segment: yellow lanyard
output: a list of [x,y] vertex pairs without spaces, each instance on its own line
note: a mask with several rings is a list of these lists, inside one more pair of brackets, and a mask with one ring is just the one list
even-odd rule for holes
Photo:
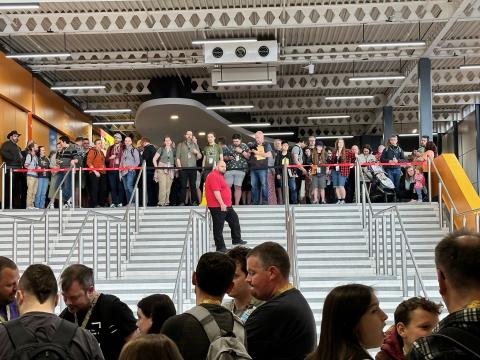
[[219,300],[209,299],[205,299],[200,303],[203,304],[210,304],[221,305],[221,301]]
[[475,300],[473,301],[466,306],[466,308],[480,308],[480,300]]
[[290,283],[288,283],[288,284],[278,290],[275,294],[275,296],[277,296],[293,288],[293,285]]
[[[99,293],[95,293],[90,307],[80,327],[83,329],[85,329],[89,321],[92,314],[92,312],[97,302],[97,301],[101,294]],[[74,314],[75,322],[78,326],[79,325],[78,322],[77,314],[76,313]]]
[[4,319],[0,314],[0,323],[4,323],[5,322],[10,321],[11,317],[11,314],[9,305],[7,303],[6,308],[6,317],[8,318]]

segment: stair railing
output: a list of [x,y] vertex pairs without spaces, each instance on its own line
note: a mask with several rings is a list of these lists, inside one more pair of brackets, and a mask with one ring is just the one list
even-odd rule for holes
[[83,232],[90,217],[93,216],[93,262],[92,266],[94,273],[94,277],[98,279],[98,218],[105,217],[106,255],[106,278],[111,279],[111,266],[110,262],[111,256],[111,227],[112,223],[117,225],[116,254],[116,276],[118,279],[121,275],[122,242],[121,229],[123,223],[125,227],[125,245],[126,251],[125,255],[126,261],[130,261],[131,251],[131,208],[133,202],[135,207],[134,216],[134,224],[135,232],[139,233],[139,195],[138,186],[140,178],[145,177],[145,162],[143,162],[142,168],[137,175],[134,187],[131,195],[122,217],[115,216],[91,209],[88,210],[82,221],[82,223],[60,272],[59,277],[65,268],[69,265],[76,248],[78,251],[78,263],[84,263],[85,255]]
[[178,313],[183,313],[184,299],[192,301],[194,290],[191,281],[192,273],[199,259],[202,255],[210,250],[210,219],[207,207],[204,214],[194,209],[190,210],[187,226],[186,228],[182,251],[177,271],[174,289],[172,299],[176,307]]
[[471,215],[475,215],[475,231],[480,233],[480,208],[471,209],[460,213],[453,200],[438,169],[434,162],[429,158],[427,158],[429,173],[429,201],[431,202],[432,193],[431,189],[433,185],[431,185],[433,170],[438,178],[438,200],[440,227],[443,227],[444,221],[444,204],[447,210],[447,204],[443,196],[443,190],[448,198],[450,208],[448,211],[448,220],[449,231],[452,232],[455,230],[455,216],[459,216],[462,220],[461,227],[465,228],[467,224],[467,216]]
[[[376,275],[391,275],[397,277],[398,275],[396,244],[396,225],[398,221],[401,230],[400,237],[400,276],[402,287],[403,297],[409,297],[408,270],[408,265],[407,250],[414,269],[414,296],[420,295],[422,292],[424,297],[428,297],[426,289],[409,240],[398,206],[394,205],[376,212],[374,212],[363,173],[359,164],[357,164],[357,171],[363,180],[361,186],[362,190],[361,194],[362,204],[362,217],[367,217],[363,221],[364,226],[367,230],[368,238],[368,249],[369,257],[375,260],[375,271]],[[387,226],[390,231],[390,238],[387,237]],[[388,242],[390,242],[390,253],[388,250]]]
[[[34,232],[36,224],[44,224],[44,263],[49,264],[50,240],[50,220],[49,213],[58,194],[59,197],[58,219],[59,227],[59,235],[61,235],[63,231],[63,208],[62,204],[63,200],[63,194],[62,187],[66,179],[72,172],[74,168],[72,167],[66,171],[65,175],[59,184],[50,201],[38,218],[33,218],[24,216],[16,215],[12,213],[0,213],[0,217],[13,219],[12,230],[12,260],[16,263],[18,252],[18,228],[19,224],[28,224],[30,233],[29,236],[29,245],[28,250],[30,263],[34,263]],[[2,175],[2,211],[4,208],[4,203],[5,197],[4,193],[5,187],[5,177],[6,167],[3,163],[1,167]],[[12,169],[10,169],[10,208],[12,205],[12,189],[13,174]]]
[[288,166],[286,163],[283,165],[282,172],[283,187],[285,210],[285,223],[287,242],[287,252],[289,256],[290,262],[290,267],[291,279],[294,286],[298,288],[300,287],[300,283],[298,271],[297,252],[297,243],[295,223],[295,207],[290,205],[289,200],[288,170]]

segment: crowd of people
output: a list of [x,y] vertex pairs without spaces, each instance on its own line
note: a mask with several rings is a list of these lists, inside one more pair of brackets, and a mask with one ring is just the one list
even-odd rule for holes
[[[313,313],[302,293],[289,282],[290,263],[287,252],[279,244],[267,241],[251,249],[236,247],[226,253],[210,252],[202,255],[192,276],[192,283],[195,287],[196,306],[182,314],[177,314],[172,300],[165,294],[150,295],[137,302],[137,320],[128,306],[115,296],[96,291],[92,269],[82,264],[69,265],[61,274],[60,286],[66,309],[57,316],[55,310],[59,300],[57,281],[50,267],[43,264],[31,264],[20,277],[17,265],[8,258],[0,257],[0,359],[32,359],[35,354],[41,358],[69,359],[172,360],[237,359],[270,360],[359,360],[372,359],[368,350],[381,347],[375,359],[416,360],[478,359],[480,334],[480,234],[463,231],[446,235],[434,249],[439,291],[450,314],[439,322],[441,306],[425,298],[415,297],[401,302],[395,310],[393,325],[384,333],[387,318],[372,287],[360,284],[341,285],[332,289],[324,300],[319,342]],[[231,300],[223,299],[227,293]]]
[[[8,171],[13,168],[13,208],[44,208],[47,204],[70,207],[74,198],[85,207],[120,207],[135,199],[133,193],[140,165],[146,164],[146,206],[198,205],[202,198],[206,177],[220,160],[226,163],[225,179],[233,194],[234,205],[283,204],[286,196],[283,192],[283,164],[293,165],[287,172],[288,195],[290,204],[305,203],[320,204],[353,202],[355,193],[355,167],[349,164],[378,162],[392,164],[384,166],[384,171],[394,184],[394,198],[403,201],[422,201],[426,195],[426,170],[422,165],[409,167],[395,164],[410,161],[425,161],[427,157],[437,156],[436,146],[427,136],[422,137],[419,148],[407,158],[399,145],[397,136],[391,136],[386,145],[380,145],[375,155],[368,144],[361,147],[354,145],[348,150],[342,137],[337,139],[333,148],[328,147],[320,140],[313,136],[299,139],[292,147],[288,142],[277,139],[271,145],[266,143],[262,131],[255,133],[255,141],[245,143],[240,134],[234,134],[229,145],[224,137],[217,140],[213,132],[206,133],[207,145],[201,150],[192,131],[185,131],[184,140],[176,144],[170,136],[166,135],[162,144],[157,147],[144,136],[134,147],[131,135],[124,137],[119,133],[113,134],[114,143],[106,147],[101,139],[96,139],[92,145],[87,138],[79,137],[73,142],[66,136],[61,136],[55,150],[47,156],[46,148],[31,140],[23,151],[18,145],[20,133],[11,130],[0,152],[7,167],[5,179],[5,208],[9,207],[10,177]],[[75,193],[72,194],[72,174],[67,172],[72,166],[85,169],[80,173],[76,172]],[[63,192],[63,204],[58,204],[57,188],[61,183]]]

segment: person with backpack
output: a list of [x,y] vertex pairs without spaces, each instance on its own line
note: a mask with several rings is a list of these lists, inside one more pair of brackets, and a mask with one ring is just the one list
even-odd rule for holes
[[[127,136],[124,141],[125,145],[123,149],[121,162],[120,163],[120,168],[131,167],[135,167],[140,166],[140,154],[137,148],[133,147],[131,138]],[[120,174],[124,188],[126,196],[127,203],[129,202],[132,196],[135,184],[136,174],[136,170],[120,170]],[[136,201],[133,199],[132,204]]]
[[34,264],[27,268],[20,279],[16,297],[21,316],[14,320],[0,324],[0,359],[25,360],[104,360],[100,347],[92,334],[85,330],[56,316],[54,311],[59,299],[57,281],[51,268],[42,264]]
[[412,360],[445,360],[449,359],[462,360],[480,359],[480,273],[479,269],[480,249],[480,234],[467,231],[460,231],[449,234],[438,243],[435,249],[435,259],[440,294],[450,314],[440,322],[431,335],[421,338],[414,342],[410,353],[407,359]]
[[[106,189],[106,172],[101,170],[88,171],[88,183],[90,207],[92,208],[105,206],[104,202]],[[86,157],[86,167],[92,169],[105,168],[105,157],[102,148],[102,139],[97,139],[94,143],[93,147],[88,150]]]
[[192,276],[192,282],[195,286],[196,300],[197,305],[187,312],[170,318],[164,323],[161,333],[167,336],[175,342],[185,360],[247,360],[251,359],[246,350],[246,339],[245,330],[241,320],[221,305],[224,295],[232,289],[235,270],[235,262],[225,254],[218,252],[209,252],[200,257],[195,271]]
[[35,142],[31,142],[27,148],[28,151],[25,159],[24,168],[28,169],[27,176],[27,198],[26,209],[36,209],[34,205],[38,184],[38,174],[35,170],[39,169],[39,164],[37,154],[38,146]]

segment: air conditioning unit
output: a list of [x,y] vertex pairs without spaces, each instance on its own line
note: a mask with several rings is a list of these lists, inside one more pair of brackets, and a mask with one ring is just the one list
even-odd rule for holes
[[245,63],[269,63],[278,61],[278,43],[275,41],[259,41],[255,42],[217,44],[213,43],[204,45],[205,64],[222,64]]
[[212,83],[213,86],[217,86],[242,85],[242,84],[249,85],[275,85],[277,81],[276,74],[276,66],[268,65],[256,65],[252,66],[229,66],[231,67],[222,66],[218,68],[212,69],[211,73]]

